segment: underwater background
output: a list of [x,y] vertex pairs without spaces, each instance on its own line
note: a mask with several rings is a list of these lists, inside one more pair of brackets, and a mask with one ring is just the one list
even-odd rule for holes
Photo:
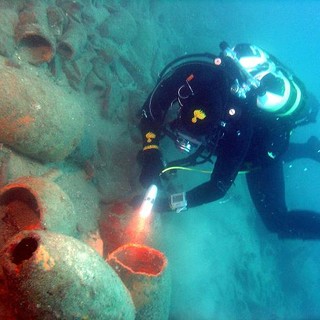
[[[164,292],[170,299],[170,310],[162,318],[190,320],[276,319],[291,320],[320,319],[319,241],[281,240],[267,231],[261,222],[250,199],[244,177],[239,175],[225,198],[219,201],[177,214],[170,213],[155,217],[145,238],[137,238],[125,228],[132,215],[126,204],[133,196],[145,192],[138,183],[139,168],[135,157],[141,145],[137,114],[154,85],[162,68],[174,58],[186,54],[204,52],[219,54],[219,43],[224,40],[233,45],[243,42],[256,44],[274,55],[295,73],[304,83],[307,89],[320,100],[319,56],[320,2],[316,0],[289,1],[177,0],[76,0],[18,1],[0,0],[0,177],[0,216],[1,248],[17,231],[31,229],[30,216],[24,220],[20,217],[27,209],[15,211],[14,228],[7,226],[8,203],[21,196],[20,202],[27,204],[26,197],[18,193],[8,200],[7,191],[9,185],[22,186],[36,194],[45,188],[49,190],[40,200],[46,202],[47,211],[38,217],[42,229],[71,236],[92,247],[105,259],[118,245],[134,241],[154,247],[166,255],[171,276],[170,290]],[[291,162],[285,169],[287,203],[289,208],[304,208],[320,212],[319,188],[320,164],[307,159]],[[5,285],[7,276],[0,271],[0,319],[14,319],[9,300],[19,301],[19,297],[8,291]],[[180,171],[173,183],[177,190],[186,190],[208,179],[208,175]],[[305,142],[311,135],[320,136],[319,123],[297,128],[292,135],[292,141]],[[40,178],[55,185],[44,185],[24,177]],[[66,199],[71,203],[60,208],[61,199]],[[56,196],[47,200],[51,191],[56,189]],[[82,268],[92,268],[89,260]]]

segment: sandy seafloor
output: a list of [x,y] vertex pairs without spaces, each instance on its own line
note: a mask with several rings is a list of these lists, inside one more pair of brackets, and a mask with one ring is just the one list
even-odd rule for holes
[[[219,53],[218,44],[223,39],[232,45],[241,42],[255,43],[271,52],[293,70],[304,82],[307,88],[320,100],[319,57],[320,2],[315,0],[287,1],[177,1],[75,1],[86,4],[96,22],[85,26],[89,28],[88,34],[96,34],[104,20],[110,23],[103,39],[110,41],[105,46],[111,59],[91,66],[99,80],[90,80],[91,70],[83,71],[87,74],[76,83],[69,79],[61,67],[55,76],[49,75],[47,63],[33,67],[73,94],[75,101],[84,101],[81,105],[85,113],[85,134],[81,147],[69,160],[58,164],[62,172],[75,173],[78,169],[69,169],[70,163],[87,175],[84,187],[77,183],[77,192],[86,208],[86,197],[101,199],[105,202],[126,199],[143,191],[137,182],[138,172],[135,157],[140,141],[135,114],[155,83],[157,74],[165,64],[175,57],[186,53],[207,52]],[[161,233],[157,235],[161,240],[158,245],[167,255],[172,274],[172,297],[170,319],[183,320],[250,320],[279,319],[288,320],[320,319],[320,284],[319,263],[320,241],[280,240],[265,229],[251,202],[243,175],[238,177],[225,199],[178,214],[167,213],[161,217]],[[285,167],[288,208],[302,208],[320,211],[319,189],[320,165],[304,158]],[[88,208],[82,211],[80,201],[78,212],[83,234],[93,231],[86,229],[97,225],[97,213],[90,213]],[[177,179],[185,190],[208,179],[207,175],[182,172]],[[303,142],[311,135],[320,136],[319,124],[313,124],[297,129],[292,136],[292,141]],[[18,55],[16,48],[0,54],[14,60]],[[64,181],[61,185],[71,194],[75,184]],[[82,57],[94,44],[91,36],[90,44],[82,48]],[[111,8],[121,8],[123,16],[113,17],[114,12]],[[5,7],[9,1],[0,1],[1,6]],[[103,88],[103,94],[97,89],[99,85]],[[78,59],[79,66],[86,61]],[[98,38],[95,49],[100,46]],[[23,67],[28,64],[22,60]]]

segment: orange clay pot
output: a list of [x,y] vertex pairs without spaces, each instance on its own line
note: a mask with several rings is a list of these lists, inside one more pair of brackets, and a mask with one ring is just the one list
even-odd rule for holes
[[134,320],[134,306],[128,291],[112,268],[91,248],[82,242],[71,237],[46,231],[33,231],[22,231],[9,240],[0,255],[0,264],[3,269],[9,294],[9,299],[13,304],[17,315],[17,319],[30,320],[59,319],[130,320]]
[[59,86],[33,68],[24,69],[23,67],[19,69],[5,64],[5,60],[0,57],[0,112],[1,116],[0,121],[0,141],[15,150],[31,158],[44,162],[60,161],[63,160],[77,147],[81,140],[84,127],[84,116],[82,106],[63,88]]
[[18,19],[18,15],[15,10],[8,8],[3,8],[3,6],[1,6],[0,15],[0,54],[7,57],[12,57],[14,54],[15,50],[14,31],[14,27],[16,24]]
[[19,54],[21,59],[25,59],[29,62],[36,65],[46,62],[50,62],[53,58],[55,53],[55,41],[54,36],[48,25],[47,12],[44,4],[38,3],[35,5],[29,5],[27,9],[23,10],[19,15],[19,20],[15,28],[15,39],[18,46]]
[[63,56],[67,59],[70,60],[77,58],[82,52],[87,42],[87,37],[86,30],[82,24],[75,22],[71,22],[68,27],[68,28],[61,38],[58,45],[57,51]]
[[171,283],[167,265],[167,259],[163,253],[150,247],[142,245],[130,243],[122,246],[110,254],[107,260],[110,265],[114,268],[130,292],[136,308],[136,320],[140,319],[157,320],[168,319],[169,314],[171,291]]
[[124,201],[117,201],[119,202],[114,202],[102,208],[102,213],[99,222],[99,227],[101,238],[103,241],[104,255],[105,257],[119,247],[128,243],[136,243],[150,246],[154,246],[159,241],[156,237],[158,233],[157,230],[160,226],[160,219],[154,215],[151,216],[146,219],[141,219],[137,210],[134,209]]
[[0,189],[0,249],[11,236],[23,230],[42,229],[73,236],[77,236],[77,216],[75,212],[74,207],[68,195],[56,184],[44,178],[38,177],[22,177],[8,184]]
[[57,38],[61,37],[67,25],[67,16],[60,7],[54,6],[49,6],[46,11],[47,13],[48,24],[54,36]]

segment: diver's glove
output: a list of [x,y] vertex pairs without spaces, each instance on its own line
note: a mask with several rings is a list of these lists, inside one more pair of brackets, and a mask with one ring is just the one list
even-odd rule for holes
[[144,188],[147,188],[152,184],[160,185],[160,174],[164,167],[163,160],[162,162],[161,156],[161,152],[157,149],[149,149],[151,150],[146,150],[142,152],[141,156],[142,168],[139,180],[141,184]]

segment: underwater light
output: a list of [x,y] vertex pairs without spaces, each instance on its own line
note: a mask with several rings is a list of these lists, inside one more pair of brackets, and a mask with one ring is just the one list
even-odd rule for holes
[[139,210],[139,215],[144,218],[146,218],[150,215],[156,198],[158,189],[156,185],[152,185],[148,188],[141,206]]

